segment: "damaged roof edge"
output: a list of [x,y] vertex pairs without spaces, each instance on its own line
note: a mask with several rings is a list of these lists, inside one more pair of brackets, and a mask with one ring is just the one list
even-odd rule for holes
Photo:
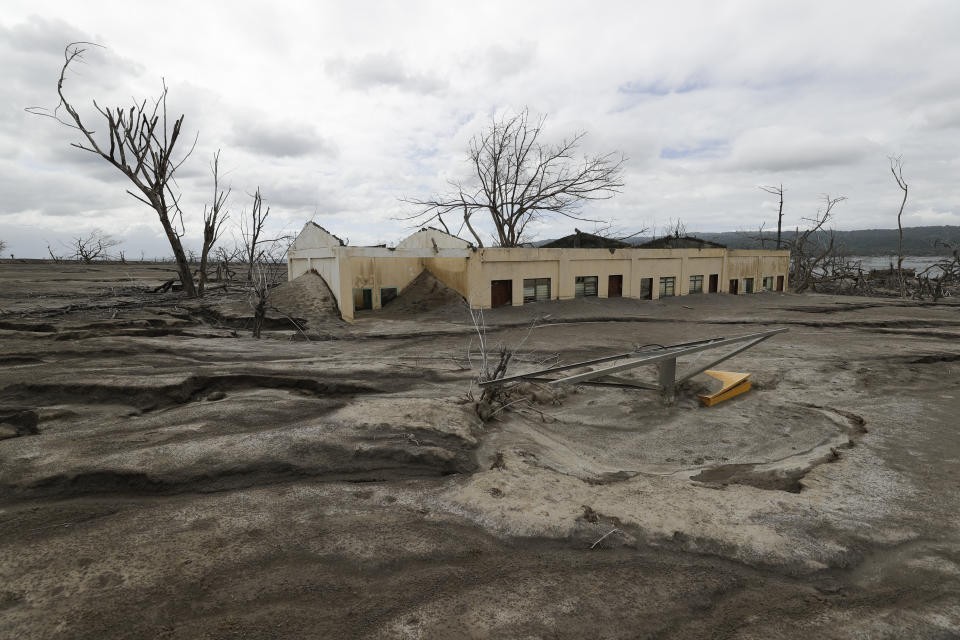
[[306,223],[312,225],[325,233],[329,235],[338,241],[340,246],[348,246],[344,241],[344,240],[339,237],[315,222],[311,220]]

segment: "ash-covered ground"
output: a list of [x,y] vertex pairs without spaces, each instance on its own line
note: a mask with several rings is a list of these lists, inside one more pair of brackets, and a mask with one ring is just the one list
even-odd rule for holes
[[698,375],[669,408],[653,392],[618,388],[517,389],[516,402],[481,424],[467,395],[476,392],[476,329],[466,309],[430,286],[424,300],[400,299],[350,326],[329,313],[327,292],[304,297],[307,281],[282,285],[263,340],[250,338],[251,312],[241,290],[216,291],[200,302],[148,291],[168,277],[164,266],[7,263],[0,271],[0,638],[793,638],[958,637],[960,614],[960,306],[859,298],[779,294],[689,296],[657,301],[583,299],[484,311],[487,340],[521,348],[510,372],[536,369],[539,361],[571,362],[658,344],[790,328],[718,368],[753,373],[753,390],[715,407],[703,407],[695,397],[717,383]]

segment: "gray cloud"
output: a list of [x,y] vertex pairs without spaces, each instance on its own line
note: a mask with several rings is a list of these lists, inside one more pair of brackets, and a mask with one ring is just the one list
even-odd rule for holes
[[766,127],[750,130],[735,141],[728,163],[729,169],[768,172],[777,172],[818,169],[853,164],[875,150],[875,145],[865,139],[838,135],[826,135],[819,132],[785,127]]
[[[0,235],[16,226],[15,253],[33,224],[37,238],[86,226],[123,229],[132,242],[151,243],[157,220],[128,194],[123,176],[94,156],[69,148],[75,133],[23,112],[25,105],[53,106],[63,47],[69,40],[97,40],[110,49],[96,49],[68,80],[69,93],[88,115],[93,97],[103,104],[127,104],[132,97],[153,97],[166,77],[172,114],[186,113],[184,141],[200,131],[196,151],[179,172],[189,245],[200,237],[199,213],[210,196],[209,159],[220,148],[223,179],[234,188],[233,212],[247,205],[245,194],[261,185],[279,227],[298,228],[315,213],[328,228],[361,244],[401,238],[409,229],[392,218],[406,211],[396,199],[444,190],[447,179],[469,177],[467,143],[497,113],[529,106],[533,112],[550,114],[544,136],[552,140],[585,129],[584,153],[624,152],[628,157],[623,194],[586,205],[584,212],[631,230],[682,218],[690,229],[754,228],[771,217],[770,203],[757,184],[783,181],[788,193],[786,213],[790,225],[816,210],[821,193],[848,195],[837,217],[838,228],[894,226],[899,194],[888,173],[887,154],[903,154],[912,184],[905,220],[960,224],[960,84],[953,71],[960,63],[954,28],[960,21],[960,3],[936,0],[910,12],[889,0],[784,6],[758,0],[747,0],[732,7],[702,0],[644,6],[614,0],[608,11],[585,10],[571,2],[490,3],[476,9],[443,7],[425,2],[384,3],[371,13],[343,3],[300,7],[296,21],[269,5],[241,0],[232,13],[194,2],[154,16],[150,32],[139,29],[138,16],[86,3],[61,3],[54,12],[23,0],[10,0],[0,21]],[[559,219],[537,227],[541,234],[567,234],[576,222]]]
[[317,133],[310,124],[287,122],[274,123],[258,121],[248,122],[235,124],[230,142],[234,145],[256,154],[278,157],[298,157],[316,154],[321,154],[336,157],[337,150],[334,144]]
[[327,61],[325,67],[327,72],[341,80],[346,86],[356,89],[374,89],[380,87],[392,87],[404,91],[425,94],[438,93],[446,87],[446,82],[435,76],[424,73],[415,73],[408,70],[396,53],[372,53],[361,57],[352,59],[336,58]]

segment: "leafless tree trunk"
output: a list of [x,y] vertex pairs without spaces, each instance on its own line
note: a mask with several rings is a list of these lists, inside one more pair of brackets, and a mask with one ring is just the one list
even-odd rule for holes
[[230,187],[225,191],[220,191],[218,176],[220,150],[215,153],[211,166],[213,178],[213,202],[209,207],[205,206],[204,213],[204,221],[203,244],[201,253],[198,283],[198,295],[203,296],[207,279],[207,264],[210,251],[219,238],[222,230],[222,226],[228,218],[228,213],[223,209],[231,191]]
[[[55,264],[60,264],[63,258],[55,254],[52,249],[48,241],[47,245],[48,253]],[[3,247],[0,243],[0,251],[2,251]]]
[[905,297],[906,293],[906,287],[902,268],[903,258],[902,243],[903,239],[902,216],[908,195],[908,185],[905,181],[902,174],[902,156],[889,156],[890,166],[891,171],[899,188],[903,191],[903,196],[897,217],[898,227],[898,256],[897,269],[899,288],[901,297]]
[[761,222],[758,231],[758,235],[750,238],[757,240],[760,244],[761,250],[765,249],[765,243],[764,230],[765,222]]
[[252,273],[249,292],[249,303],[254,312],[253,337],[260,338],[269,305],[269,299],[271,291],[279,282],[278,274],[286,270],[282,268],[283,262],[283,255],[278,252],[263,251],[258,254]]
[[269,298],[270,288],[264,265],[257,265],[254,279],[254,269],[251,270],[251,281],[252,285],[251,290],[251,301],[254,311],[254,320],[252,334],[254,338],[259,339],[260,337],[266,314],[267,303]]
[[622,168],[625,158],[616,154],[610,154],[586,157],[579,163],[573,156],[585,134],[580,132],[556,145],[546,145],[540,142],[544,118],[531,122],[526,109],[516,115],[494,119],[487,130],[473,139],[470,145],[470,161],[474,176],[468,185],[451,181],[451,194],[424,200],[407,198],[403,201],[420,207],[421,212],[406,218],[425,225],[436,219],[446,228],[442,215],[452,212],[462,212],[463,222],[458,233],[466,227],[480,248],[484,245],[471,217],[478,211],[488,212],[494,229],[496,242],[503,247],[516,247],[522,243],[528,225],[551,214],[556,214],[579,220],[595,221],[581,216],[576,212],[583,201],[613,197],[622,188]]
[[783,196],[784,192],[782,184],[778,186],[759,186],[760,189],[770,194],[778,196],[779,200],[778,220],[777,231],[777,249],[782,249],[782,224],[784,200]]
[[[83,141],[72,146],[98,155],[115,167],[131,181],[140,195],[128,190],[130,195],[152,208],[157,214],[173,251],[184,292],[191,297],[197,297],[197,292],[180,239],[182,234],[182,213],[179,206],[179,195],[173,190],[175,173],[192,152],[193,146],[177,161],[173,157],[184,119],[183,115],[172,123],[168,122],[166,105],[167,89],[165,82],[158,98],[149,106],[146,100],[127,107],[112,107],[102,108],[94,101],[94,106],[104,120],[107,141],[97,141],[94,131],[84,124],[78,112],[65,96],[64,87],[67,70],[75,60],[82,60],[85,46],[93,43],[75,42],[66,47],[57,89],[60,101],[56,109],[28,108],[27,112],[52,118],[64,125],[80,132]],[[69,116],[68,120],[59,114],[61,107]]]
[[262,232],[270,211],[269,206],[264,211],[262,197],[258,187],[253,196],[253,203],[250,216],[241,218],[241,233],[248,265],[247,281],[252,282],[255,263],[260,255],[257,248],[260,243],[265,242],[261,238]]

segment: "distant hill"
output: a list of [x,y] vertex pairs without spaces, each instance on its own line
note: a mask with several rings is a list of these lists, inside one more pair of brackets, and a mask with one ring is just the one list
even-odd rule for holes
[[[937,245],[937,241],[947,242],[956,247],[960,247],[960,226],[904,227],[903,249],[904,255],[919,256],[950,255],[950,251],[941,244]],[[898,231],[894,229],[866,229],[868,230],[835,231],[837,239],[849,255],[870,256],[880,256],[895,255],[897,251]],[[745,249],[762,248],[756,232],[691,232],[689,235],[720,244],[732,249]],[[770,249],[775,248],[776,232],[764,231],[764,248]],[[650,242],[654,238],[650,236],[638,236],[625,241],[635,246]],[[794,235],[794,229],[784,229],[783,238],[788,239]],[[533,243],[534,247],[551,243],[550,239]]]
[[[904,227],[903,232],[903,255],[919,256],[932,255],[949,255],[950,251],[941,244],[936,244],[938,240],[947,242],[955,246],[960,246],[960,226],[927,226],[923,227]],[[838,241],[849,255],[874,256],[895,255],[897,251],[898,233],[897,229],[866,229],[868,230],[835,231]],[[726,245],[730,248],[760,248],[760,243],[756,232],[739,232],[705,233],[691,234],[699,237]],[[777,233],[765,231],[763,235],[765,248],[774,248]],[[784,239],[793,237],[794,231],[785,229],[783,235]]]

